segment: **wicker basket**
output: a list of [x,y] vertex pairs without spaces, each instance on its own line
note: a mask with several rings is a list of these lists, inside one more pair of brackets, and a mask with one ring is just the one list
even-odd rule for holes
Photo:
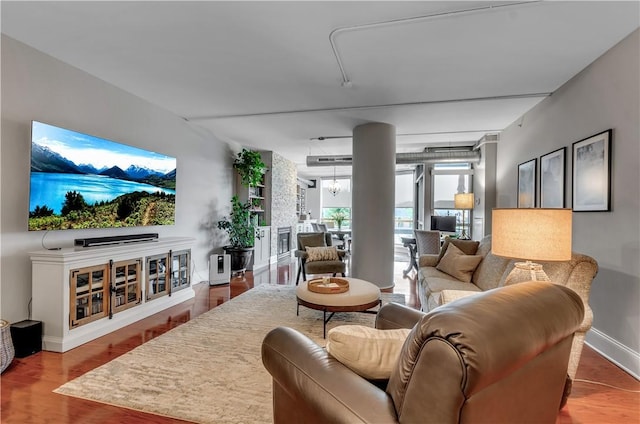
[[15,353],[10,330],[10,323],[4,320],[0,320],[0,373],[5,371],[5,370],[10,364],[14,358]]
[[348,291],[349,287],[349,282],[345,279],[333,277],[328,278],[310,280],[307,285],[308,291],[324,294],[331,294],[342,293]]

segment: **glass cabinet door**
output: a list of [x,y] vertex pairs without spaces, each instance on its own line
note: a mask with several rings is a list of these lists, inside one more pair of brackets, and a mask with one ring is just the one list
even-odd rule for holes
[[141,259],[135,259],[131,260],[112,263],[112,285],[114,290],[112,293],[112,304],[113,312],[117,312],[128,308],[141,302]]
[[151,300],[168,294],[169,292],[168,280],[169,253],[165,254],[152,256],[146,258],[146,299]]
[[109,287],[108,280],[108,265],[105,264],[97,266],[71,270],[70,275],[70,327],[72,328],[106,316],[108,312],[107,296]]
[[171,253],[171,291],[174,292],[188,287],[190,283],[190,250],[175,251]]

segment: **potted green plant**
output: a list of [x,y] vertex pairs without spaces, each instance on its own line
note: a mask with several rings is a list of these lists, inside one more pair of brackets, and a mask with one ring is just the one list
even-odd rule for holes
[[342,225],[344,221],[348,219],[348,214],[344,209],[340,208],[337,208],[331,215],[331,219],[335,222],[338,227],[338,230],[341,230]]
[[218,229],[225,230],[229,237],[229,245],[224,247],[225,252],[231,255],[231,271],[236,273],[245,271],[251,258],[256,237],[259,237],[258,229],[251,218],[250,211],[252,207],[251,202],[242,203],[237,196],[233,196],[231,200],[232,206],[230,214],[217,222]]
[[[218,228],[228,232],[230,244],[224,247],[225,252],[231,255],[231,270],[235,273],[243,273],[250,261],[256,237],[259,238],[258,225],[258,215],[251,212],[261,208],[259,200],[251,197],[243,204],[236,195],[231,199],[232,207],[230,215],[217,222]],[[246,187],[257,187],[262,181],[266,167],[259,152],[242,148],[233,162],[233,166],[237,171],[241,179],[241,184]]]
[[236,158],[234,161],[233,166],[238,172],[241,178],[241,183],[245,186],[256,186],[260,184],[266,169],[266,165],[263,161],[259,152],[245,149],[242,149],[242,151],[238,153]]

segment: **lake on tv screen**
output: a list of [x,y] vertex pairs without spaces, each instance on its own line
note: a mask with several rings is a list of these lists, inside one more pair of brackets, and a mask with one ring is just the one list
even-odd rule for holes
[[34,210],[36,206],[46,206],[53,210],[56,215],[60,214],[67,192],[74,191],[79,192],[87,204],[92,205],[100,201],[108,202],[122,195],[138,191],[152,193],[161,192],[175,195],[175,190],[157,187],[152,185],[138,182],[116,179],[110,177],[90,174],[75,174],[31,172],[30,212]]

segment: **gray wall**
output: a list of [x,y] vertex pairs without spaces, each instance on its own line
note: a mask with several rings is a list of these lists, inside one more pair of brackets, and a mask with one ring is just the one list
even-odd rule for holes
[[563,146],[567,147],[567,167],[566,190],[567,206],[571,207],[571,143],[608,129],[613,128],[612,169],[612,210],[608,212],[577,212],[573,214],[573,250],[590,255],[599,262],[599,272],[592,286],[590,301],[594,314],[593,330],[587,335],[587,342],[635,375],[640,375],[640,223],[640,148],[639,67],[640,31],[636,31],[601,57],[504,131],[499,142],[497,171],[498,207],[516,207],[517,164],[550,152]]
[[481,160],[478,164],[474,166],[473,183],[473,190],[475,197],[475,203],[473,211],[472,234],[472,239],[477,240],[481,240],[485,235],[490,235],[492,230],[491,221],[491,212],[496,203],[496,174],[497,144],[490,142],[482,145],[480,149],[481,153]]
[[321,207],[321,179],[317,177],[316,182],[316,188],[306,188],[306,209],[311,212],[311,219],[320,219]]
[[[219,141],[207,131],[193,126],[177,116],[10,38],[2,35],[2,92],[0,232],[1,236],[0,295],[0,317],[13,322],[27,318],[31,289],[31,266],[28,252],[41,249],[43,243],[47,246],[71,247],[75,238],[150,232],[158,232],[160,237],[183,236],[196,238],[192,251],[194,271],[193,282],[208,280],[207,263],[209,254],[223,245],[225,235],[216,230],[214,224],[229,208],[233,176],[231,164],[234,154],[228,145]],[[30,154],[30,120],[40,121],[130,145],[163,153],[177,158],[177,205],[175,225],[124,229],[44,231],[27,232]]]

